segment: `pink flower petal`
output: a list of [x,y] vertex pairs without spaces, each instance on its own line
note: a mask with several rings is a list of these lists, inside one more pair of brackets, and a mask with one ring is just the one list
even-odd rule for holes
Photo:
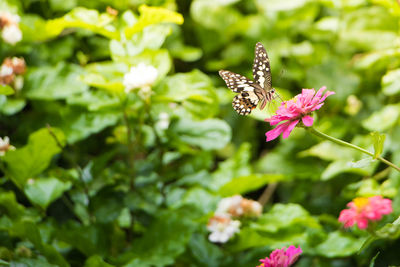
[[320,99],[320,102],[322,102],[329,96],[335,94],[335,92],[329,91],[327,91],[324,96]]
[[284,102],[282,102],[275,115],[265,120],[272,126],[277,125],[275,129],[271,130],[266,133],[267,141],[275,139],[282,133],[283,138],[287,138],[290,134],[293,129],[301,119],[304,125],[308,127],[313,126],[313,119],[310,114],[314,111],[322,107],[324,99],[330,95],[334,93],[328,91],[323,97],[322,95],[326,87],[321,87],[316,94],[314,89],[303,89],[301,94],[299,94],[292,99]]
[[343,223],[345,227],[350,227],[356,223],[359,229],[366,229],[370,221],[377,221],[381,220],[383,216],[392,212],[392,201],[389,199],[385,199],[380,196],[372,196],[374,197],[364,198],[362,197],[354,199],[354,200],[346,205],[350,208],[341,211],[339,218],[338,217],[339,222]]
[[313,124],[314,119],[310,116],[308,115],[307,115],[303,117],[302,120],[303,124],[308,127],[312,126]]
[[286,125],[282,124],[280,125],[279,125],[275,128],[274,129],[267,132],[266,135],[266,140],[267,142],[275,139],[284,131],[285,127],[285,126]]
[[357,222],[357,224],[358,228],[362,230],[367,228],[368,226],[368,220],[366,219],[359,219]]
[[290,122],[287,126],[284,130],[282,136],[284,139],[288,137],[289,137],[289,136],[291,132],[297,124],[298,124],[299,120],[295,120],[295,121]]

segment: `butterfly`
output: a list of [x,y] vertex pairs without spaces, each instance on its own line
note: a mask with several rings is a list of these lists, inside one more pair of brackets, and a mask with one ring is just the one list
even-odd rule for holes
[[234,98],[232,104],[233,108],[241,115],[247,115],[261,102],[260,110],[264,109],[267,102],[272,101],[276,97],[274,88],[272,88],[271,81],[270,65],[268,55],[263,45],[259,41],[255,47],[255,56],[253,66],[253,77],[254,81],[243,76],[226,70],[220,70],[219,74],[226,84],[233,92],[238,93]]

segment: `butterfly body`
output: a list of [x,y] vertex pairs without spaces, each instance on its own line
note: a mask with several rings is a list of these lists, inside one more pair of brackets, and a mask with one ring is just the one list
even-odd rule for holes
[[223,79],[227,85],[233,92],[238,93],[234,98],[232,104],[233,108],[241,115],[248,115],[261,101],[260,109],[264,108],[267,102],[272,101],[275,97],[275,90],[271,84],[271,79],[269,59],[266,51],[262,44],[258,42],[255,48],[255,57],[253,67],[253,75],[254,81],[247,78],[239,74],[224,70],[220,70],[219,74]]

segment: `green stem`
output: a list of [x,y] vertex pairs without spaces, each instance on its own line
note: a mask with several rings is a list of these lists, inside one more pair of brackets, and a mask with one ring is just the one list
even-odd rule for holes
[[135,151],[134,142],[132,139],[133,132],[130,123],[129,124],[129,119],[127,111],[127,100],[121,98],[121,104],[123,116],[123,120],[125,125],[127,129],[127,138],[129,155],[128,160],[128,164],[131,171],[131,176],[129,181],[130,185],[130,189],[133,190],[134,188],[135,168]]
[[[352,148],[370,156],[374,158],[375,156],[374,154],[362,148],[352,144],[336,138],[330,136],[319,131],[312,127],[306,127],[305,129],[309,131],[311,133],[321,138],[326,139],[340,145]],[[400,172],[400,167],[396,166],[396,165],[385,159],[380,156],[379,156],[375,159],[377,159],[384,163]]]

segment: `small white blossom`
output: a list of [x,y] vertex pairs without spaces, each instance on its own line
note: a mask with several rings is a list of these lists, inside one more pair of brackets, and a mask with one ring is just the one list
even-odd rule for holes
[[22,33],[17,24],[11,24],[5,26],[2,31],[2,37],[4,41],[8,43],[13,45],[22,40]]
[[11,60],[13,66],[21,66],[21,65],[25,66],[25,60],[22,58],[17,57],[13,57]]
[[170,122],[170,118],[169,114],[165,112],[161,112],[158,117],[158,122],[156,123],[156,127],[162,130],[166,130],[169,126]]
[[221,199],[218,205],[215,213],[218,214],[230,214],[234,216],[240,216],[243,214],[243,210],[240,204],[241,204],[243,198],[240,195],[236,195],[231,197]]
[[18,24],[20,21],[20,16],[15,14],[15,15],[8,12],[0,12],[0,20],[5,22],[3,23],[7,25],[12,24]]
[[210,218],[207,228],[210,232],[209,239],[212,242],[225,243],[236,233],[240,231],[239,226],[240,228],[240,221],[234,220],[233,220],[228,216],[230,215],[215,215],[214,217]]
[[260,216],[262,212],[262,207],[260,203],[256,201],[251,201],[250,205],[249,214],[250,215],[256,216]]
[[243,216],[256,217],[260,216],[262,212],[262,207],[260,203],[256,201],[244,198],[240,195],[236,195],[231,197],[221,199],[217,207],[215,214],[227,214],[234,217],[239,217]]
[[15,150],[15,147],[11,146],[9,142],[10,140],[8,136],[6,136],[3,138],[0,137],[0,156],[4,156],[6,151],[11,150]]
[[2,66],[1,64],[0,73],[0,77],[4,76],[8,76],[13,74],[13,68],[10,66],[3,64]]
[[[125,74],[123,79],[123,83],[125,87],[125,92],[128,93],[134,89],[139,88],[146,88],[146,87],[151,89],[150,87],[155,81],[158,75],[158,72],[156,68],[150,65],[147,65],[143,63],[141,63],[136,66],[131,68],[129,72]],[[147,92],[143,92],[141,93],[145,93]]]

